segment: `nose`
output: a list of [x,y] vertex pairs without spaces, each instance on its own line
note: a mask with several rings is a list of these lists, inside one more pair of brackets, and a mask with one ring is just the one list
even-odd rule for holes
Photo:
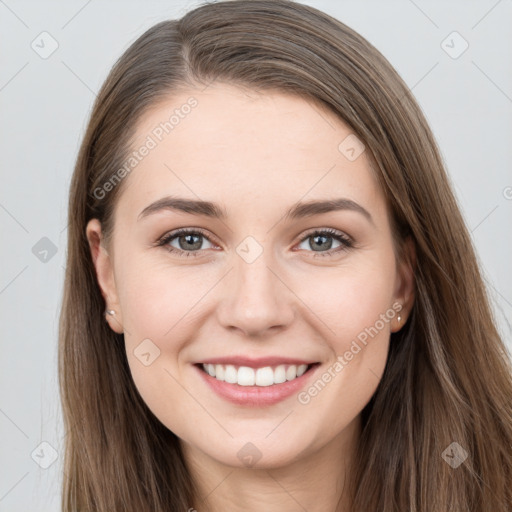
[[245,261],[237,255],[234,256],[234,267],[229,273],[225,281],[223,293],[224,298],[217,309],[217,318],[221,325],[227,329],[240,331],[245,337],[264,337],[267,332],[285,329],[294,319],[294,295],[271,259],[266,257],[266,250],[259,257],[251,263]]

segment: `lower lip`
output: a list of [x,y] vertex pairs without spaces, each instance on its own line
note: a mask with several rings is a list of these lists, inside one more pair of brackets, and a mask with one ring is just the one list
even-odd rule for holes
[[273,405],[299,392],[317,369],[320,364],[316,364],[311,367],[301,376],[286,382],[269,386],[242,386],[237,384],[233,384],[218,380],[207,373],[194,364],[194,366],[204,380],[210,387],[215,392],[222,398],[237,405],[251,406],[255,407]]

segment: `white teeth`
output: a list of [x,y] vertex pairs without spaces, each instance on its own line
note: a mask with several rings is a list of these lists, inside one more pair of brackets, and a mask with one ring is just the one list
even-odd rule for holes
[[299,365],[297,369],[297,377],[299,377],[304,374],[307,368],[307,365]]
[[292,365],[288,367],[286,371],[286,378],[289,382],[290,381],[296,378],[297,374],[297,367],[294,365]]
[[254,369],[253,369],[249,367],[240,367],[238,370],[238,384],[244,386],[253,386],[255,383],[255,374]]
[[238,372],[236,368],[232,365],[226,365],[224,378],[226,382],[234,384],[235,383],[237,383],[238,375],[237,377]]
[[309,367],[306,364],[300,365],[279,365],[276,367],[269,366],[256,369],[242,366],[237,368],[233,365],[211,364],[203,364],[203,369],[211,376],[222,381],[243,386],[259,386],[264,387],[282,383],[293,380],[303,375]]
[[215,377],[219,380],[224,380],[225,378],[225,370],[223,365],[218,364],[216,365],[215,366]]
[[284,365],[279,365],[274,371],[274,382],[275,384],[282,383],[286,382],[286,370]]
[[274,384],[274,373],[271,367],[257,368],[255,380],[256,385],[261,386],[269,386]]

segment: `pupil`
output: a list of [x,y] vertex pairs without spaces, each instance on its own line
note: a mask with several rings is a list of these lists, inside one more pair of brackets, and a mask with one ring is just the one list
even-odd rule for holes
[[[332,237],[321,235],[317,235],[312,237],[315,244],[311,245],[313,249],[313,245],[315,245],[322,247],[322,244],[325,244],[326,240],[327,240],[331,241],[325,246],[323,248],[328,249],[330,249],[332,245]],[[317,240],[321,240],[321,242],[317,242]]]
[[[201,245],[200,236],[195,235],[191,234],[186,234],[188,235],[184,235],[179,238],[180,244],[180,248],[189,249],[200,249]],[[198,240],[194,244],[193,240],[194,238]],[[182,243],[183,239],[185,242],[185,244]]]

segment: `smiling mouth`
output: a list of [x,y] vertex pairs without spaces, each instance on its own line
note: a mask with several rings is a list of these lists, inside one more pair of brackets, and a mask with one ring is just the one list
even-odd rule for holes
[[209,375],[217,380],[241,386],[252,386],[267,387],[295,380],[303,375],[319,363],[295,365],[293,364],[281,364],[274,366],[267,366],[258,368],[254,368],[246,366],[239,366],[228,364],[199,364],[195,365]]

